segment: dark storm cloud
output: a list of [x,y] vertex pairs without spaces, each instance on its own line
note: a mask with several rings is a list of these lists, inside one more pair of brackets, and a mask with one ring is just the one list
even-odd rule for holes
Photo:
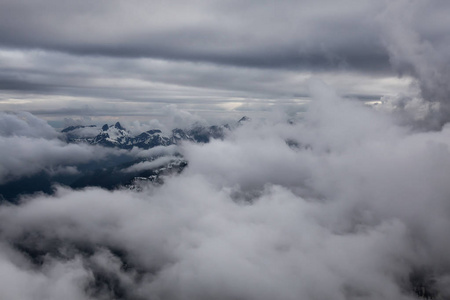
[[[287,1],[206,1],[198,0],[188,4],[182,1],[96,1],[61,2],[52,0],[28,1],[3,0],[0,12],[0,76],[4,79],[0,86],[5,91],[2,96],[8,103],[2,105],[2,109],[22,109],[48,113],[59,111],[54,99],[52,108],[43,106],[41,110],[29,105],[15,105],[33,97],[70,96],[72,102],[66,105],[75,112],[88,102],[106,103],[105,99],[125,103],[135,102],[131,113],[138,111],[150,113],[151,108],[140,107],[137,102],[162,103],[178,103],[185,109],[204,111],[230,110],[255,99],[262,103],[269,99],[292,100],[299,94],[306,94],[305,80],[314,75],[318,75],[337,88],[341,95],[359,95],[361,99],[375,100],[380,94],[390,101],[397,110],[402,110],[404,99],[416,97],[442,105],[439,111],[427,114],[429,120],[436,119],[436,129],[447,121],[450,109],[448,104],[448,56],[450,45],[445,28],[450,26],[446,16],[450,6],[446,1],[425,2],[400,0],[392,1]],[[411,81],[413,77],[421,90],[413,95],[396,97]],[[406,80],[393,78],[398,74],[405,75]],[[119,111],[119,107],[112,105],[111,109]]]
[[380,5],[372,1],[345,1],[338,4],[330,0],[319,4],[309,1],[227,1],[196,1],[187,5],[180,0],[167,3],[160,1],[130,1],[126,3],[119,1],[102,1],[94,2],[80,1],[73,3],[47,0],[32,2],[3,0],[0,15],[0,41],[3,46],[28,49],[37,48],[89,55],[104,55],[134,57],[149,57],[174,60],[200,61],[251,67],[304,68],[332,69],[339,67],[354,69],[385,71],[389,69],[388,55],[379,42],[370,17],[380,9]]
[[30,82],[18,79],[2,78],[0,78],[0,90],[20,91],[25,92],[47,92],[51,90],[53,89],[48,85],[45,85],[32,82]]

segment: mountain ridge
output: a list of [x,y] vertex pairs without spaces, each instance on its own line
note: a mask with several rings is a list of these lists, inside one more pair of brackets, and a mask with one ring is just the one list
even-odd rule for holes
[[[84,136],[76,132],[86,128],[97,128],[97,125],[84,125],[70,126],[61,130],[62,137],[69,143],[85,143],[93,145],[99,145],[107,147],[112,147],[129,150],[135,147],[145,149],[149,149],[158,146],[163,146],[176,145],[184,141],[188,141],[196,143],[207,143],[212,139],[223,139],[233,128],[227,124],[223,125],[202,126],[197,124],[189,129],[174,128],[169,135],[165,135],[160,129],[151,129],[135,135],[133,135],[124,127],[118,121],[113,125],[104,124],[99,130],[97,135],[93,136]],[[235,125],[235,127],[240,126],[245,121],[249,121],[249,117],[243,116]]]

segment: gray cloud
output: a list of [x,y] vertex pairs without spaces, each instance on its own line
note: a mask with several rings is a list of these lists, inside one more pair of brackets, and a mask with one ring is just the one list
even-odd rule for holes
[[[302,122],[289,125],[278,116],[260,123],[252,121],[236,129],[224,140],[202,145],[185,144],[181,150],[190,163],[180,176],[168,178],[161,187],[149,186],[141,192],[126,190],[110,192],[94,188],[77,191],[59,188],[54,196],[33,196],[17,206],[0,206],[0,236],[6,245],[1,249],[0,262],[19,275],[10,278],[9,290],[0,290],[0,295],[14,298],[16,286],[26,279],[30,282],[18,295],[36,295],[37,300],[58,297],[58,285],[43,284],[55,280],[55,274],[64,274],[59,281],[68,295],[76,299],[126,298],[199,299],[417,299],[412,286],[416,276],[429,283],[428,290],[445,298],[449,296],[448,284],[450,261],[447,255],[450,245],[444,238],[450,227],[448,172],[450,165],[450,132],[447,125],[442,131],[418,133],[397,125],[392,117],[355,101],[340,99],[333,90],[318,81],[311,81],[310,90],[314,97]],[[287,146],[286,139],[296,141],[296,146]]]
[[[63,5],[56,1],[41,1],[37,4],[4,1],[0,35],[5,46],[50,49],[80,54],[99,55],[151,57],[174,60],[202,61],[243,66],[296,68],[303,66],[326,69],[340,64],[359,69],[389,70],[388,57],[377,40],[368,14],[380,9],[380,5],[373,1],[346,1],[337,6],[332,0],[319,5],[308,1],[263,2],[245,1],[223,3],[219,1],[199,1],[189,6],[179,0],[168,5],[161,2],[130,1],[125,5],[119,1],[99,2],[95,4],[84,2]],[[353,24],[359,24],[357,31]]]
[[[105,191],[94,187],[76,191],[58,186],[54,196],[36,195],[21,198],[17,205],[0,205],[0,299],[417,299],[424,291],[436,298],[450,298],[449,219],[450,126],[444,124],[448,121],[449,41],[447,36],[449,3],[442,1],[320,1],[196,1],[192,2],[128,1],[65,2],[48,0],[30,2],[3,0],[0,12],[0,110],[29,110],[47,118],[69,122],[99,122],[109,118],[144,117],[148,123],[133,123],[136,130],[162,125],[165,130],[197,121],[204,122],[204,114],[216,121],[226,113],[265,115],[237,128],[223,140],[146,151],[132,150],[128,154],[140,158],[180,152],[189,162],[182,174],[166,178],[163,186],[141,185],[142,191],[126,190]],[[63,143],[47,123],[28,113],[1,113],[0,118],[0,183],[42,171],[52,174],[77,173],[77,165],[119,153],[96,147]],[[336,91],[311,77],[318,76],[336,87]],[[381,98],[375,109],[363,103]],[[136,169],[152,166],[157,162],[131,166]],[[439,131],[417,132],[417,127]]]
[[[420,89],[420,97],[424,100],[438,103],[442,106],[439,112],[431,111],[427,121],[438,120],[430,127],[439,128],[447,119],[448,40],[446,36],[448,4],[444,1],[423,2],[417,1],[345,1],[338,4],[332,1],[317,3],[310,1],[228,1],[197,1],[190,5],[174,0],[170,5],[160,2],[131,1],[125,4],[120,1],[99,1],[94,4],[84,1],[68,4],[50,0],[28,3],[4,0],[0,14],[0,86],[3,91],[0,98],[1,110],[27,110],[48,118],[62,118],[66,115],[108,117],[120,115],[141,117],[158,110],[158,103],[178,104],[184,109],[201,112],[212,119],[219,113],[231,113],[234,108],[246,103],[295,103],[299,95],[308,96],[305,81],[308,77],[319,74],[342,94],[373,100],[404,99],[390,104],[402,111],[401,103],[412,97],[395,95],[408,92],[406,86],[415,78]],[[407,74],[406,78],[396,79],[397,74]],[[54,103],[63,103],[67,110]]]
[[24,137],[38,138],[42,138],[49,139],[56,138],[57,134],[55,130],[43,120],[38,118],[27,112],[7,113],[0,112],[0,135],[3,137],[19,136]]
[[82,163],[86,163],[90,161],[105,158],[108,153],[105,149],[97,148],[86,145],[70,145],[56,139],[50,140],[39,138],[33,138],[13,136],[11,137],[0,137],[1,146],[0,147],[1,160],[0,175],[0,183],[4,183],[23,176],[29,176],[42,171],[47,171],[54,174],[54,169],[63,166],[71,166]]
[[[312,74],[308,72],[302,73],[284,70],[226,67],[220,67],[216,65],[148,59],[124,59],[99,57],[79,57],[51,52],[29,52],[0,50],[0,60],[6,65],[5,72],[24,79],[28,82],[48,88],[31,90],[26,86],[21,90],[13,90],[12,86],[0,96],[0,108],[10,110],[26,110],[46,118],[78,118],[82,116],[95,118],[116,116],[155,117],[166,114],[164,107],[168,104],[176,104],[182,109],[213,119],[217,118],[217,114],[231,114],[236,108],[248,103],[254,112],[258,106],[253,104],[270,105],[293,106],[305,101],[308,95],[305,82]],[[405,88],[409,80],[366,75],[348,73],[344,76],[330,72],[321,74],[325,81],[339,88],[342,94],[358,95],[362,99],[378,99],[380,95],[394,95]],[[14,83],[14,89],[22,83]]]
[[[443,1],[436,1],[431,5],[417,1],[406,1],[401,0],[386,4],[385,10],[378,18],[383,30],[382,39],[389,53],[391,64],[401,74],[409,74],[417,78],[417,84],[420,89],[420,96],[426,101],[440,104],[439,110],[430,110],[426,118],[427,126],[433,128],[441,128],[449,119],[450,113],[448,80],[450,80],[450,69],[448,68],[450,43],[442,30],[447,27],[446,13],[450,8],[449,2]],[[417,21],[425,19],[431,19],[423,25]],[[402,102],[406,101],[405,96]]]
[[151,170],[166,165],[172,161],[179,159],[179,158],[172,156],[166,156],[162,157],[159,157],[152,161],[148,161],[140,162],[129,167],[123,170],[123,172],[137,172],[145,170]]
[[112,155],[120,155],[122,152],[118,150],[107,149],[80,144],[68,144],[58,138],[58,133],[42,119],[37,118],[29,113],[25,112],[19,112],[14,114],[0,113],[0,185],[24,176],[29,176],[44,171],[54,175],[63,173],[68,174],[77,174],[76,165],[95,160],[100,160]]
[[[89,271],[84,269],[82,265],[82,261],[74,259],[72,262],[63,263],[56,261],[48,261],[48,269],[40,273],[33,272],[33,267],[22,257],[16,253],[6,245],[2,245],[0,253],[0,264],[2,271],[2,275],[5,275],[5,279],[2,283],[2,296],[11,299],[55,299],[62,297],[66,299],[75,300],[86,299],[79,287],[79,285],[86,281],[90,276]],[[26,283],[27,288],[25,289],[16,284],[19,282]]]

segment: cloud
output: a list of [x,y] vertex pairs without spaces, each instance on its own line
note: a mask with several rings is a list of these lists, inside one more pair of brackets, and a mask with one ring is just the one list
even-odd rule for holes
[[169,119],[171,121],[169,127],[174,128],[187,128],[195,123],[198,123],[204,125],[206,124],[205,120],[200,117],[185,110],[179,109],[176,105],[168,105],[164,107],[165,114]]
[[0,184],[15,180],[23,176],[27,177],[45,170],[48,174],[77,174],[77,170],[76,165],[91,161],[102,160],[109,156],[120,155],[123,151],[92,146],[84,144],[69,144],[57,138],[59,134],[43,120],[38,118],[27,112],[19,112],[14,114],[4,113],[0,113]]
[[[448,67],[450,44],[448,38],[443,38],[442,29],[446,21],[444,12],[450,8],[448,2],[438,1],[431,6],[419,1],[401,0],[387,3],[385,9],[378,17],[382,33],[381,37],[389,54],[391,64],[398,73],[411,75],[416,79],[421,98],[428,102],[439,104],[439,109],[428,109],[425,119],[428,127],[435,129],[443,126],[449,119],[450,104],[449,97],[450,91],[447,83],[450,78],[450,71]],[[433,16],[428,25],[423,25],[416,20],[429,18]]]
[[[24,278],[57,280],[50,276],[62,267],[68,296],[98,299],[109,298],[212,299],[418,299],[414,287],[425,285],[426,293],[448,297],[449,245],[444,238],[450,228],[449,207],[450,128],[446,126],[439,132],[417,132],[398,125],[392,117],[353,100],[343,99],[321,81],[310,81],[310,91],[315,96],[301,122],[292,123],[268,120],[261,122],[255,120],[239,127],[223,140],[215,140],[207,144],[185,144],[180,150],[190,163],[180,175],[168,178],[162,186],[149,186],[140,192],[125,190],[107,191],[95,188],[75,191],[59,187],[54,196],[40,195],[24,198],[18,206],[0,206],[0,238],[6,246],[0,252],[2,261],[23,275],[9,278],[11,289],[23,282]],[[52,286],[26,285],[22,293],[37,292],[57,295]],[[0,290],[0,295],[7,297],[7,292]]]
[[[56,1],[41,1],[39,5],[9,1],[4,2],[5,11],[10,12],[1,14],[0,35],[3,45],[11,47],[54,50],[85,55],[105,55],[125,57],[150,57],[168,60],[183,60],[256,67],[278,67],[289,68],[300,65],[316,68],[326,68],[342,64],[361,69],[389,69],[388,59],[376,39],[375,33],[366,14],[380,10],[380,3],[373,1],[345,1],[346,5],[338,6],[331,1],[319,5],[306,1],[287,1],[282,4],[272,1],[262,3],[254,1],[232,1],[226,4],[219,1],[200,1],[188,6],[183,1],[174,1],[170,7],[158,2],[149,4],[143,1],[131,1],[125,5],[119,1],[99,2],[94,6],[86,1],[63,6]],[[361,25],[352,35],[348,33],[355,23]],[[333,33],[339,27],[339,38]],[[17,17],[21,17],[24,22],[17,23]],[[336,10],[341,10],[343,14],[335,14]],[[13,36],[11,28],[15,29]]]
[[168,155],[172,156],[176,155],[179,151],[179,147],[176,145],[170,145],[168,146],[157,146],[146,150],[142,150],[137,148],[134,148],[131,150],[133,154],[136,150],[138,152],[135,154],[137,157],[146,158],[150,158],[158,156],[163,156]]
[[[388,22],[378,22],[377,17],[385,11],[387,5],[379,1],[346,1],[340,6],[329,0],[319,4],[308,1],[285,1],[281,4],[275,1],[232,1],[226,4],[219,1],[198,1],[188,7],[181,1],[172,1],[170,8],[158,2],[132,1],[125,5],[119,1],[99,2],[94,5],[85,1],[64,6],[52,0],[44,0],[37,5],[18,1],[4,1],[0,19],[0,89],[0,109],[5,110],[25,110],[49,119],[86,116],[101,119],[120,117],[129,119],[163,118],[165,104],[175,104],[181,109],[200,114],[214,120],[218,115],[235,114],[233,108],[248,104],[247,108],[258,111],[258,107],[276,104],[294,106],[308,95],[306,82],[309,77],[319,74],[328,82],[336,86],[340,94],[366,99],[377,100],[383,95],[392,96],[404,90],[410,76],[399,80],[391,69],[391,63],[395,63],[396,52],[385,42],[391,34]],[[437,5],[424,4],[425,15],[411,21],[421,36],[433,47],[445,49],[447,42],[440,26],[433,25],[434,14],[447,9],[445,3],[439,1]],[[387,19],[395,21],[402,13],[402,9],[396,9]]]
[[74,166],[65,166],[67,167],[60,166],[56,166],[58,167],[48,170],[48,173],[52,176],[58,175],[61,174],[68,174],[73,175],[80,174],[80,171]]
[[19,136],[35,138],[37,137],[41,138],[50,139],[55,138],[57,135],[54,129],[43,120],[38,118],[27,112],[8,113],[0,112],[0,135],[3,137]]
[[98,135],[101,130],[99,127],[81,127],[70,131],[70,134],[74,136],[74,137],[83,138],[96,137],[94,136]]
[[151,161],[146,161],[135,164],[123,170],[123,172],[137,172],[145,170],[150,170],[155,168],[164,166],[172,161],[179,159],[179,158],[172,156],[163,156]]
[[[194,122],[218,121],[218,114],[264,113],[267,117],[275,106],[276,115],[243,124],[222,140],[141,151],[135,148],[127,154],[140,158],[181,153],[189,162],[181,174],[165,179],[162,186],[143,186],[143,191],[57,188],[54,195],[23,196],[16,205],[0,205],[0,274],[4,280],[0,298],[15,299],[287,299],[385,299],[450,298],[450,244],[445,238],[450,230],[449,179],[450,160],[449,94],[448,2],[442,1],[354,1],[313,3],[309,1],[215,1],[175,2],[109,1],[62,3],[50,0],[28,3],[4,0],[0,14],[0,109],[5,110],[26,109],[48,118],[77,118],[96,122],[107,118],[136,117],[156,119],[146,124],[134,123],[135,131],[152,126],[183,127]],[[64,143],[47,123],[27,113],[0,113],[0,183],[43,171],[49,174],[76,173],[77,165],[122,153],[97,147]],[[130,166],[130,170],[143,170],[166,162],[167,157]],[[381,100],[376,110],[357,100]],[[318,75],[337,87],[337,91],[312,78]]]
[[[345,1],[339,5],[331,1],[316,3],[309,1],[285,1],[281,4],[275,1],[231,1],[225,4],[219,1],[198,1],[188,7],[181,1],[173,1],[169,7],[161,3],[100,1],[93,5],[85,1],[63,6],[56,0],[42,0],[38,4],[7,0],[2,3],[4,8],[0,14],[0,98],[0,109],[5,110],[25,110],[49,119],[92,117],[98,122],[119,117],[129,120],[154,118],[163,119],[167,103],[213,121],[223,115],[236,115],[235,108],[245,108],[256,115],[274,104],[291,107],[308,98],[307,79],[318,75],[336,88],[341,95],[372,101],[382,100],[402,114],[405,102],[425,101],[419,108],[426,111],[425,117],[417,118],[417,113],[406,108],[405,119],[415,122],[418,128],[439,129],[448,120],[448,54],[447,21],[448,3],[444,1],[423,2],[419,1]],[[419,87],[419,93],[407,90],[410,83]]]
[[[72,261],[63,263],[51,260],[47,261],[47,269],[40,272],[35,272],[30,264],[24,258],[12,252],[12,257],[4,254],[6,251],[11,253],[11,249],[4,248],[8,246],[2,246],[0,253],[0,259],[1,273],[3,277],[1,296],[10,299],[57,299],[61,297],[72,300],[77,300],[86,299],[85,295],[79,287],[91,278],[91,274],[83,268],[81,260],[75,259]],[[26,286],[26,288],[17,284],[20,282]]]
[[1,156],[0,179],[0,183],[4,183],[23,176],[28,176],[46,170],[52,173],[54,169],[63,166],[71,166],[93,160],[105,158],[108,153],[105,149],[84,145],[70,144],[57,140],[48,140],[40,138],[16,137],[0,137],[0,150]]
[[[8,237],[25,246],[33,240],[21,240],[24,231],[33,229],[45,236],[41,248],[53,247],[44,241],[54,239],[92,247],[94,242],[105,247],[118,248],[127,253],[126,260],[145,275],[140,281],[134,281],[130,289],[140,295],[178,299],[182,297],[202,299],[217,295],[222,299],[237,297],[248,299],[272,299],[276,296],[282,299],[293,299],[312,295],[324,297],[333,295],[344,299],[346,291],[341,288],[348,285],[348,293],[364,293],[377,291],[388,298],[401,297],[400,290],[384,272],[392,276],[407,276],[408,268],[401,263],[395,263],[397,253],[407,259],[410,251],[403,243],[407,243],[404,225],[396,223],[380,225],[367,232],[348,235],[336,235],[320,225],[309,214],[322,208],[298,198],[285,189],[276,187],[265,190],[265,194],[252,205],[239,204],[232,201],[227,194],[213,189],[201,178],[191,179],[183,178],[183,182],[176,180],[149,198],[122,192],[109,193],[97,190],[78,192],[61,191],[55,199],[36,199],[17,210],[13,208],[1,211]],[[115,274],[119,277],[131,277],[120,267]],[[95,268],[88,254],[85,263],[94,272]],[[313,283],[318,281],[323,283],[319,286]],[[197,187],[196,191],[187,185]],[[323,244],[319,251],[318,244]]]
[[153,120],[145,121],[137,121],[135,120],[131,122],[126,121],[122,123],[124,127],[128,130],[129,130],[132,135],[138,135],[144,132],[151,130],[158,129],[162,131],[164,133],[168,132],[173,128],[168,128],[158,120],[156,119],[151,119]]

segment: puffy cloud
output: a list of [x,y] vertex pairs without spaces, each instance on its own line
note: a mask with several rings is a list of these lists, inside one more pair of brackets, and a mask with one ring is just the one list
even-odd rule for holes
[[78,172],[76,168],[76,164],[86,163],[90,161],[103,159],[110,155],[120,155],[123,151],[90,146],[85,144],[69,144],[57,138],[58,134],[55,129],[48,125],[45,121],[34,116],[26,112],[20,112],[15,114],[1,113],[0,118],[1,129],[0,130],[0,185],[24,176],[29,176],[40,172],[45,171],[52,175],[61,174],[75,174]]
[[99,132],[102,130],[98,127],[93,127],[87,126],[89,127],[81,127],[70,131],[70,135],[79,138],[85,138],[94,137],[99,134]]
[[[450,79],[450,70],[447,66],[450,59],[449,53],[450,45],[448,38],[443,38],[444,34],[442,24],[446,22],[444,12],[450,8],[449,3],[444,1],[435,1],[432,6],[420,1],[399,0],[395,1],[387,1],[385,9],[377,18],[381,28],[380,36],[385,45],[390,57],[390,61],[396,71],[400,74],[407,74],[413,76],[420,91],[421,99],[438,104],[440,108],[421,106],[426,109],[424,118],[426,122],[422,124],[434,129],[439,128],[449,121],[450,111],[450,90],[447,83]],[[403,97],[403,103],[414,102],[418,99]],[[433,20],[424,25],[417,20],[429,19],[432,15]],[[401,110],[405,104],[399,106]]]
[[[132,270],[126,271],[119,267],[113,274],[118,277],[130,278],[134,267],[145,276],[140,280],[134,280],[129,288],[144,297],[160,297],[168,299],[194,298],[205,299],[216,296],[220,299],[240,298],[249,299],[290,299],[333,296],[339,299],[354,294],[376,293],[384,298],[409,299],[401,294],[401,289],[394,280],[406,279],[411,267],[405,262],[397,262],[397,254],[408,262],[415,257],[409,245],[407,230],[401,222],[384,223],[360,232],[349,234],[336,234],[329,228],[319,223],[314,214],[319,214],[323,206],[319,203],[308,202],[279,187],[268,187],[262,196],[252,204],[234,202],[228,193],[211,187],[204,178],[176,178],[151,195],[139,195],[128,192],[111,193],[98,190],[89,190],[82,192],[60,191],[54,199],[35,199],[18,209],[13,207],[2,209],[2,223],[8,238],[25,247],[35,245],[42,250],[53,249],[51,253],[59,253],[63,262],[65,243],[85,247],[93,247],[96,252],[103,253],[96,246],[121,250],[126,253],[125,260]],[[85,266],[95,272],[97,268],[88,253],[85,258]],[[40,240],[24,239],[24,234],[31,231],[36,232],[41,236]],[[51,240],[62,241],[53,245]]]
[[105,158],[110,151],[99,147],[93,147],[88,145],[68,144],[62,141],[56,139],[50,140],[40,138],[16,137],[0,137],[0,184],[17,178],[21,176],[28,176],[43,171],[53,172],[52,170],[61,166],[69,166],[87,162],[92,160]]
[[179,159],[179,158],[172,156],[164,156],[155,159],[151,161],[146,161],[140,162],[129,167],[123,170],[123,172],[137,172],[145,170],[150,170],[156,168],[161,167],[170,163],[171,161]]
[[[419,133],[397,125],[391,117],[354,101],[341,99],[328,87],[317,81],[310,84],[315,98],[302,120],[294,124],[252,121],[236,129],[226,139],[200,145],[184,144],[181,151],[189,161],[188,167],[178,176],[167,178],[162,186],[149,186],[142,191],[118,190],[111,192],[93,188],[76,191],[59,187],[54,196],[39,195],[22,199],[21,205],[0,207],[0,235],[7,247],[2,249],[2,260],[13,269],[20,269],[21,276],[10,278],[11,289],[22,283],[23,278],[49,278],[61,265],[67,271],[67,292],[75,298],[82,294],[84,298],[235,299],[414,299],[422,292],[413,288],[425,285],[427,293],[448,298],[449,258],[450,244],[444,238],[450,228],[449,213],[450,127],[444,127],[441,131]],[[35,290],[54,293],[39,285]],[[34,291],[31,284],[21,292]]]
[[143,150],[136,148],[132,148],[132,153],[137,152],[134,154],[138,157],[145,158],[149,158],[168,155],[172,156],[178,153],[180,148],[176,145],[170,145],[168,146],[157,146],[149,149]]
[[[59,187],[53,196],[39,195],[24,197],[16,206],[0,205],[0,275],[4,278],[1,299],[115,299],[415,299],[419,296],[449,298],[450,244],[445,238],[450,228],[450,177],[450,128],[448,124],[448,73],[447,2],[393,1],[388,2],[371,1],[319,4],[302,1],[273,2],[233,1],[226,3],[198,1],[194,5],[133,2],[125,5],[116,1],[89,3],[81,1],[68,5],[44,0],[31,5],[6,0],[0,13],[0,35],[4,49],[0,51],[0,103],[3,109],[28,108],[43,115],[150,116],[162,119],[169,114],[169,126],[181,126],[204,119],[188,111],[214,110],[265,110],[277,104],[286,106],[289,119],[301,114],[301,120],[292,124],[281,120],[282,108],[274,118],[243,124],[224,139],[201,145],[196,144],[129,152],[139,158],[180,152],[190,162],[182,174],[168,178],[162,186],[149,186],[138,192],[123,189],[111,192],[93,188],[76,191]],[[107,156],[107,151],[85,145],[68,145],[57,139],[57,134],[44,122],[26,113],[0,114],[0,182],[45,170],[49,173],[76,172],[76,164]],[[399,126],[397,122],[404,112],[436,132],[418,132],[408,125]],[[306,85],[313,72],[320,72],[341,89],[337,93],[315,80]],[[380,98],[388,104],[376,110],[337,94],[368,100]],[[132,166],[135,170],[154,166],[163,159]],[[407,79],[393,79],[390,65]],[[412,82],[410,94],[394,95]],[[382,109],[393,110],[399,114],[386,115]],[[62,110],[60,100],[71,105]],[[345,77],[333,71],[345,69]],[[312,94],[313,102],[303,101]]]
[[40,138],[51,139],[56,137],[57,135],[56,131],[45,121],[39,118],[38,118],[27,112],[8,113],[0,112],[0,136],[4,137],[19,136],[34,138]]
[[0,292],[1,297],[12,299],[37,299],[41,300],[46,299],[58,299],[63,298],[73,300],[78,300],[87,299],[81,287],[89,281],[92,277],[89,271],[84,268],[80,259],[76,259],[66,262],[60,262],[49,259],[46,263],[46,267],[39,271],[34,270],[33,266],[22,257],[16,253],[2,245],[0,253],[0,263],[1,269],[0,273],[4,278],[2,281],[2,288]]

